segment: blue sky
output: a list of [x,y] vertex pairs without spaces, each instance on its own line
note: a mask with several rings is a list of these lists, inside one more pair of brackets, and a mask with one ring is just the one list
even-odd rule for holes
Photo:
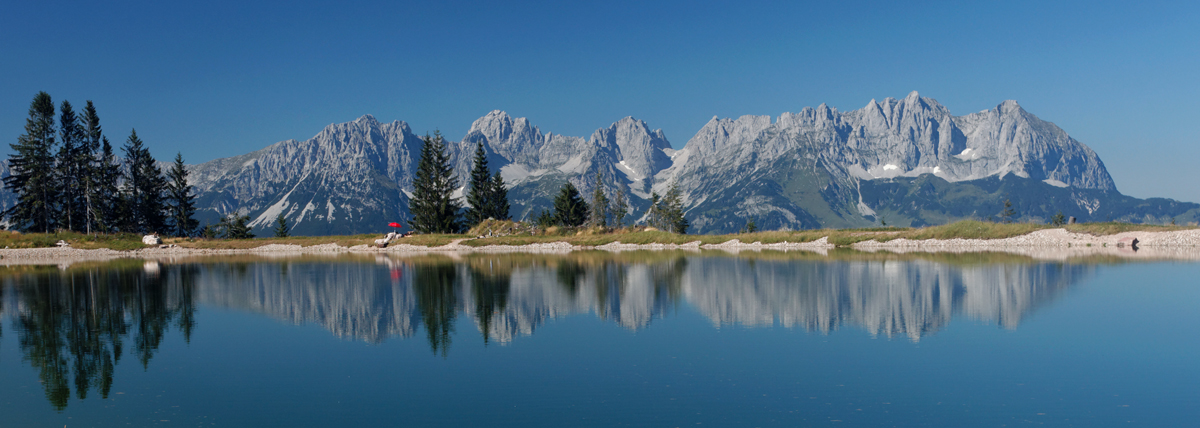
[[288,138],[308,139],[326,125],[371,114],[382,121],[405,120],[420,134],[439,128],[449,139],[460,140],[472,121],[496,108],[527,118],[546,132],[584,136],[629,114],[661,130],[679,148],[712,116],[772,115],[825,103],[845,111],[863,107],[871,98],[902,97],[912,90],[936,99],[958,115],[991,108],[1013,98],[1030,112],[1056,124],[1098,152],[1123,193],[1141,197],[1162,196],[1200,202],[1197,162],[1200,158],[1200,8],[1188,2],[771,2],[390,2],[345,4],[296,1],[292,2],[16,2],[6,5],[0,20],[0,140],[12,144],[21,133],[31,96],[42,90],[80,106],[88,99],[95,101],[109,139],[120,144],[135,126],[155,156],[165,161],[180,151],[190,164],[245,153]]

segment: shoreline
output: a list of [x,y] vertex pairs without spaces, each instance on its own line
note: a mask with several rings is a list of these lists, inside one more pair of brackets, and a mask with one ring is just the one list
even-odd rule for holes
[[[123,251],[108,249],[79,249],[68,247],[17,249],[0,249],[0,266],[57,264],[61,266],[80,262],[113,260],[123,258],[155,260],[168,258],[240,255],[286,256],[320,254],[344,254],[415,255],[435,253],[461,254],[468,253],[537,253],[554,254],[596,250],[609,252],[683,250],[691,251],[720,250],[734,254],[744,251],[801,251],[823,255],[836,248],[844,248],[868,253],[889,252],[898,254],[917,253],[1005,253],[1027,256],[1037,260],[1058,260],[1094,256],[1113,256],[1126,259],[1200,261],[1200,229],[1169,231],[1133,231],[1100,236],[1073,232],[1060,228],[1039,230],[1014,237],[995,239],[967,239],[961,238],[916,240],[901,238],[881,242],[874,239],[841,246],[828,243],[828,236],[810,242],[748,243],[734,239],[718,244],[703,244],[698,240],[682,244],[628,244],[617,242],[594,246],[576,245],[561,241],[518,245],[500,245],[470,246],[460,244],[468,239],[457,239],[445,245],[432,247],[400,243],[381,248],[364,244],[347,247],[332,243],[304,246],[293,244],[271,244],[245,249],[200,249],[166,245]],[[1133,239],[1137,240],[1136,248],[1127,245]]]

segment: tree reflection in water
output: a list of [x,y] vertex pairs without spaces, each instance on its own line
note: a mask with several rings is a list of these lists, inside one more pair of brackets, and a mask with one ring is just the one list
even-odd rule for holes
[[264,314],[293,323],[318,323],[335,335],[379,343],[391,337],[413,337],[423,323],[432,354],[447,358],[458,320],[467,319],[479,329],[484,344],[509,343],[516,337],[530,335],[549,320],[587,312],[632,330],[643,329],[685,303],[716,325],[797,327],[826,335],[849,324],[875,335],[907,337],[914,341],[943,329],[957,314],[1015,329],[1023,317],[1095,271],[1094,264],[1047,263],[1009,256],[849,254],[822,255],[757,253],[734,256],[719,253],[582,251],[565,254],[504,254],[430,255],[279,259],[206,259],[186,264],[150,268],[132,260],[59,271],[56,267],[10,268],[0,279],[0,310],[15,323],[20,348],[26,362],[38,372],[50,402],[60,410],[67,405],[73,388],[79,400],[94,392],[106,398],[113,386],[113,370],[127,351],[145,368],[171,329],[188,342],[195,327],[195,307],[198,303]]
[[19,301],[15,315],[19,346],[24,360],[37,370],[47,398],[56,409],[66,409],[73,385],[77,399],[84,400],[93,389],[106,399],[113,385],[114,369],[127,349],[132,351],[142,367],[146,369],[169,329],[176,327],[187,341],[195,327],[194,290],[195,267],[174,265],[165,269],[143,269],[142,261],[122,266],[109,265],[60,271],[53,267],[38,267],[5,278],[6,285]]
[[456,267],[452,264],[438,264],[429,266],[422,266],[415,268],[414,288],[416,292],[418,305],[422,314],[422,321],[425,325],[431,350],[436,354],[440,352],[443,357],[447,356],[454,327],[458,300],[457,296],[458,278]]

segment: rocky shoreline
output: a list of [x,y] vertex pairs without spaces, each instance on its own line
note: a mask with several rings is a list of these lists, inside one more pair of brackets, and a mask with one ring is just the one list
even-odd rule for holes
[[[760,242],[745,243],[735,239],[719,244],[703,244],[699,241],[682,244],[630,244],[615,242],[598,246],[579,246],[564,242],[554,242],[523,245],[491,245],[477,247],[462,245],[463,238],[438,247],[397,244],[382,248],[366,245],[343,247],[333,243],[310,246],[271,244],[248,249],[199,249],[163,245],[128,251],[102,249],[86,250],[67,247],[23,249],[0,249],[0,265],[56,264],[60,265],[91,261],[103,261],[121,258],[156,259],[205,256],[259,255],[284,257],[311,254],[410,254],[492,252],[562,253],[585,250],[598,250],[614,252],[648,250],[720,250],[733,253],[744,251],[805,251],[824,255],[835,246],[825,238],[803,243],[786,242],[765,244]],[[871,240],[851,244],[848,248],[866,252],[919,253],[952,253],[997,252],[1028,256],[1040,260],[1061,260],[1092,256],[1113,256],[1133,259],[1200,260],[1200,229],[1158,232],[1127,232],[1102,236],[1070,232],[1064,229],[1048,229],[1003,239],[945,239],[913,240],[901,238],[883,242]]]

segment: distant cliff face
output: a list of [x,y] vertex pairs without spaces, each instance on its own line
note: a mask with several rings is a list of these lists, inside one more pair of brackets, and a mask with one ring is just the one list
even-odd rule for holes
[[403,220],[407,209],[407,197],[402,190],[410,189],[422,142],[404,122],[381,124],[368,114],[352,122],[331,125],[307,141],[287,140],[246,155],[216,160],[192,167],[189,172],[198,197],[198,209],[207,210],[209,221],[215,221],[217,216],[235,212],[252,215],[252,225],[263,231],[270,230],[278,214],[283,214],[293,226],[293,233],[305,235],[351,234],[377,231],[390,222]]
[[[993,109],[958,117],[934,100],[912,93],[903,99],[872,100],[864,108],[843,113],[824,105],[777,117],[746,116],[736,119],[713,118],[679,150],[674,150],[663,133],[629,116],[584,138],[545,133],[528,120],[495,110],[476,120],[461,141],[447,143],[460,186],[465,184],[476,147],[483,145],[492,171],[500,171],[508,184],[513,216],[520,220],[548,207],[556,191],[569,180],[588,197],[599,173],[609,194],[621,187],[630,197],[635,219],[642,215],[654,191],[663,194],[674,183],[683,190],[689,220],[695,233],[732,232],[754,217],[760,229],[869,226],[873,224],[924,225],[964,218],[984,219],[1001,211],[993,208],[1010,198],[1018,206],[1020,219],[1042,222],[1058,211],[1085,220],[1192,221],[1200,205],[1164,200],[1143,201],[1120,195],[1098,155],[1051,123],[1039,119],[1008,100]],[[388,222],[408,220],[407,198],[422,142],[404,121],[382,124],[369,115],[352,122],[331,125],[308,141],[284,141],[246,155],[216,160],[192,167],[192,179],[208,222],[234,210],[251,215],[261,234],[268,231],[277,214],[284,214],[299,235],[380,232]]]
[[744,116],[736,120],[712,118],[675,156],[675,163],[657,180],[661,183],[678,182],[687,194],[696,227],[702,230],[727,231],[751,217],[766,218],[768,228],[807,228],[829,226],[861,226],[877,220],[876,210],[889,210],[888,206],[872,206],[861,199],[860,182],[930,175],[950,183],[1009,176],[1043,182],[1048,186],[1116,193],[1115,185],[1096,153],[1058,128],[1024,111],[1014,102],[1008,100],[992,110],[956,117],[934,100],[914,93],[901,100],[872,101],[864,108],[844,113],[823,105],[781,115],[774,123],[767,116]]

